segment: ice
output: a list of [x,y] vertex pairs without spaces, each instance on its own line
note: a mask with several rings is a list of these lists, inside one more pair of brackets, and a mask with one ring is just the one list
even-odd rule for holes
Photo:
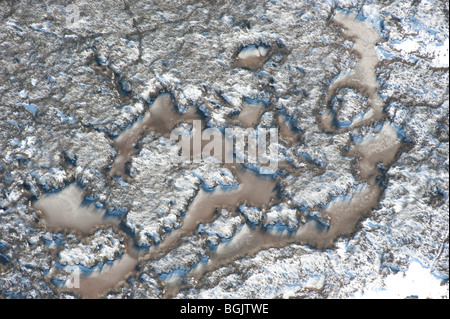
[[264,46],[259,46],[258,49],[259,56],[263,57],[266,56],[267,52],[268,52],[268,48]]
[[259,50],[256,46],[253,46],[249,47],[242,49],[238,55],[238,59],[242,59],[257,58],[265,55],[261,55],[260,51]]
[[239,67],[249,68],[251,70],[255,70],[263,65],[267,59],[267,56],[269,49],[268,47],[262,44],[253,45],[242,48],[238,55],[237,54],[236,65]]
[[38,107],[34,104],[24,104],[23,107],[29,112],[34,115],[37,113],[38,109]]

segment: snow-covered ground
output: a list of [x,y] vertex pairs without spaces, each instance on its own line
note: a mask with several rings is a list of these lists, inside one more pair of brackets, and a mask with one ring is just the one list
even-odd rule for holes
[[432,274],[430,269],[421,265],[418,261],[412,261],[407,270],[401,271],[396,274],[391,274],[385,277],[381,285],[372,283],[366,286],[364,292],[359,292],[353,297],[357,298],[378,299],[393,299],[416,298],[424,299],[426,298],[439,299],[447,295],[448,295],[448,288],[441,283],[447,279]]
[[[202,2],[186,0],[160,1],[76,1],[44,3],[15,1],[0,5],[0,231],[0,298],[71,298],[75,297],[192,298],[449,298],[449,196],[448,61],[449,51],[448,2],[435,0],[409,1],[354,0],[304,1],[279,0]],[[267,155],[279,161],[277,173],[258,176],[262,164],[222,165],[213,161],[176,163],[177,146],[167,133],[175,126],[190,135],[193,118],[201,119],[204,127],[233,128],[279,128],[278,153]],[[81,289],[66,284],[76,270],[81,276]],[[98,286],[99,278],[108,278],[108,283]],[[157,98],[163,96],[168,99],[162,105]]]

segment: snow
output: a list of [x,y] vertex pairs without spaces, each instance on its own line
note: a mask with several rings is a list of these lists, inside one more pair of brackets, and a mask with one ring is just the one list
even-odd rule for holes
[[[344,298],[371,295],[395,297],[448,298],[448,73],[448,9],[443,1],[362,1],[358,0],[276,1],[240,2],[224,7],[210,1],[205,7],[193,2],[182,7],[171,2],[134,1],[128,6],[112,6],[105,1],[79,2],[82,15],[81,27],[67,33],[65,6],[54,3],[44,6],[33,2],[10,11],[0,25],[1,50],[0,97],[0,273],[0,298],[66,298],[75,296],[60,288],[71,269],[99,269],[128,255],[127,244],[140,248],[139,266],[135,270],[133,256],[105,290],[105,298],[164,298],[171,289],[178,298]],[[119,152],[114,145],[118,137],[152,109],[152,100],[166,92],[180,112],[201,110],[209,127],[232,128],[239,126],[281,128],[286,122],[294,128],[276,143],[279,153],[269,157],[279,164],[276,174],[264,176],[276,186],[273,198],[265,192],[253,191],[262,177],[256,175],[245,197],[234,196],[243,188],[238,166],[222,166],[211,163],[174,163],[173,158],[177,151],[174,142],[149,127],[131,141],[122,179],[109,175]],[[315,241],[331,233],[319,232],[314,222],[333,223],[327,219],[328,207],[348,208],[356,191],[367,183],[359,172],[364,157],[380,196],[352,230],[322,251],[299,241],[309,233]],[[227,190],[234,195],[208,205],[209,216],[198,226],[196,218],[186,218],[192,204],[202,199],[213,199]],[[47,215],[35,208],[45,201],[53,216],[66,216],[68,221],[88,223],[86,232],[74,227],[51,227]],[[223,260],[215,259],[216,248],[229,242],[233,242]],[[195,269],[204,264],[214,265],[204,276],[192,278]],[[120,212],[121,219],[105,226],[105,212]],[[82,183],[83,195],[76,199],[70,187]],[[164,124],[168,114],[162,109],[151,114]],[[318,120],[330,109],[329,131]],[[177,240],[164,244],[180,229],[186,230]],[[175,124],[189,132],[191,123],[182,121]],[[165,249],[147,259],[147,253],[165,245]],[[263,105],[259,111],[246,109],[247,104]],[[326,91],[335,83],[342,85],[332,93]],[[230,116],[239,112],[250,121]]]
[[238,55],[238,58],[241,59],[245,59],[259,57],[263,57],[267,54],[268,50],[268,48],[262,45],[260,46],[249,46],[242,49]]
[[421,46],[418,42],[418,39],[416,38],[407,38],[402,41],[394,44],[394,48],[398,50],[403,51],[407,53],[410,53],[418,50]]
[[445,39],[444,43],[435,43],[434,45],[430,46],[429,46],[427,51],[429,55],[433,57],[432,64],[433,67],[438,68],[448,68],[449,66],[449,38]]
[[240,216],[235,216],[230,218],[228,212],[223,210],[219,213],[222,215],[212,223],[204,225],[199,225],[199,229],[200,233],[204,232],[211,236],[218,236],[222,240],[227,239],[231,239],[235,234],[238,228],[242,222]]
[[323,275],[315,275],[317,276],[312,276],[308,278],[307,282],[306,282],[304,287],[308,289],[314,289],[318,290],[322,289],[325,283],[325,281],[326,277]]
[[447,37],[442,44],[442,42],[432,42],[427,45],[425,45],[423,38],[417,37],[408,37],[399,42],[393,44],[393,46],[396,50],[401,51],[402,56],[407,54],[416,53],[430,57],[431,61],[431,66],[435,68],[449,68],[449,38]]
[[435,299],[448,298],[449,287],[441,284],[445,278],[440,278],[436,276],[431,272],[430,268],[426,267],[417,261],[412,261],[408,268],[395,274],[388,275],[383,281],[383,286],[369,285],[364,292],[354,295],[353,298],[368,299],[402,299],[410,297],[416,297],[420,299]]
[[198,87],[191,85],[190,85],[183,89],[183,93],[186,99],[194,102],[198,101],[202,96],[202,92]]

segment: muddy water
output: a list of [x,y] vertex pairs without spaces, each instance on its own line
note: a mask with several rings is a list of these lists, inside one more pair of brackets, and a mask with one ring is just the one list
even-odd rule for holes
[[390,122],[386,122],[379,133],[372,137],[367,137],[358,145],[349,151],[349,155],[357,155],[361,157],[359,164],[359,169],[360,177],[364,180],[379,173],[378,171],[377,164],[381,163],[387,168],[394,160],[398,151],[402,144],[400,139],[397,135],[397,132]]
[[371,96],[377,93],[378,83],[375,72],[375,68],[379,61],[375,48],[377,43],[381,40],[377,30],[367,23],[358,19],[355,14],[349,14],[339,11],[334,15],[334,20],[337,24],[342,25],[345,30],[345,36],[354,40],[354,45],[353,50],[360,56],[352,72],[342,77],[332,84],[331,89],[337,88],[344,83],[355,82],[356,85],[362,85],[367,89],[367,93]]
[[80,278],[80,288],[74,290],[77,291],[85,298],[95,298],[121,283],[123,281],[133,272],[139,260],[129,254],[124,254],[121,259],[115,261],[113,265],[104,267],[100,273],[95,273],[85,278]]
[[192,107],[188,112],[181,114],[175,109],[169,94],[161,94],[154,102],[144,115],[142,119],[138,121],[131,127],[121,133],[114,142],[113,145],[117,152],[117,155],[112,165],[110,172],[110,176],[120,176],[125,178],[125,164],[130,160],[132,155],[137,152],[136,146],[140,139],[144,137],[145,133],[150,130],[154,131],[158,134],[168,137],[175,126],[182,122],[201,118]]
[[[350,194],[350,199],[332,201],[328,207],[322,211],[323,218],[329,223],[329,227],[324,227],[313,220],[299,226],[298,231],[291,233],[278,233],[261,228],[252,228],[245,224],[229,243],[221,243],[216,251],[211,253],[208,263],[200,265],[189,274],[199,278],[207,272],[218,268],[242,257],[255,255],[259,251],[273,247],[282,247],[292,243],[307,244],[320,249],[332,247],[335,240],[341,236],[347,236],[356,231],[358,222],[376,207],[384,188],[376,184],[377,164],[382,162],[387,168],[391,165],[400,149],[401,143],[394,128],[386,122],[379,133],[367,138],[348,152],[348,155],[360,157],[358,176],[365,187]],[[199,224],[213,222],[216,209],[223,208],[236,209],[241,204],[245,202],[252,206],[269,206],[274,201],[276,180],[263,178],[247,170],[237,170],[232,167],[240,184],[237,188],[226,190],[217,188],[214,192],[200,191],[189,206],[180,228],[174,231],[158,246],[153,246],[148,253],[136,257],[126,254],[111,267],[81,281],[80,293],[85,297],[96,297],[118,284],[131,274],[137,262],[145,262],[161,258],[170,251],[178,247],[181,239],[194,234]],[[383,103],[377,92],[378,84],[375,74],[375,68],[378,62],[375,50],[376,43],[380,40],[377,31],[367,24],[358,20],[354,14],[337,13],[334,18],[335,22],[343,26],[345,30],[344,36],[354,39],[354,50],[359,56],[356,66],[351,72],[340,77],[329,88],[326,99],[327,104],[340,88],[351,87],[368,96],[371,109],[361,121],[352,123],[352,127],[381,118]],[[190,117],[194,118],[193,114],[183,117],[177,113],[167,97],[160,96],[145,115],[143,119],[128,130],[123,132],[115,142],[118,155],[112,169],[112,174],[123,174],[124,165],[135,151],[134,147],[145,131],[151,129],[162,135],[167,135],[176,124]],[[236,65],[254,70],[262,65],[267,59],[267,51],[252,48],[241,52],[236,58]],[[236,121],[241,125],[250,126],[259,121],[261,110],[244,108]],[[290,143],[295,144],[297,136],[284,122],[282,118],[278,118],[281,137]],[[332,125],[333,117],[328,110],[322,116],[322,128],[326,131],[339,131]],[[192,145],[189,157],[197,157],[205,144],[203,140],[197,149],[191,140]],[[175,293],[182,287],[177,286],[170,289]],[[202,129],[196,129],[194,134],[200,134]]]
[[240,170],[235,173],[240,185],[235,190],[228,190],[218,189],[211,193],[200,190],[194,200],[189,207],[181,227],[168,236],[159,246],[155,246],[146,254],[138,257],[132,254],[125,254],[121,259],[114,262],[113,266],[104,269],[100,272],[80,280],[80,288],[78,292],[85,298],[96,298],[126,279],[132,273],[134,268],[139,261],[147,261],[161,258],[171,250],[175,248],[179,245],[179,241],[185,236],[189,236],[193,234],[199,224],[213,221],[216,209],[222,207],[227,207],[231,209],[237,209],[238,205],[242,203],[260,207],[269,204],[274,199],[276,194],[274,190],[276,184],[275,180],[260,177],[250,170]]
[[[191,275],[198,279],[204,274],[245,256],[252,256],[264,249],[276,247],[282,247],[292,243],[308,244],[318,248],[327,248],[332,246],[335,239],[340,236],[348,235],[354,232],[357,222],[377,206],[382,187],[371,185],[353,195],[351,200],[334,202],[324,211],[324,215],[330,219],[330,226],[327,230],[317,227],[315,221],[310,221],[303,225],[294,233],[278,233],[257,228],[253,229],[246,225],[236,234],[230,242],[219,245],[217,251],[211,255],[208,263],[199,266],[191,272]],[[267,205],[274,196],[273,188],[275,183],[270,180],[256,180],[261,179],[249,171],[242,171],[238,176],[241,184],[236,191],[219,191],[216,195],[203,192],[198,194],[188,211],[182,227],[169,236],[162,244],[149,253],[138,258],[127,253],[110,267],[106,267],[100,272],[80,280],[80,286],[79,293],[85,298],[95,298],[124,281],[134,270],[137,263],[163,257],[169,251],[177,247],[181,238],[194,233],[198,223],[211,222],[214,216],[214,212],[217,207],[237,207],[240,201],[247,200],[252,206]],[[171,292],[176,293],[181,287],[171,286]]]
[[259,123],[261,116],[265,110],[265,105],[262,103],[243,103],[242,109],[240,113],[236,119],[230,119],[230,123],[235,123],[245,128],[249,128],[253,127]]
[[105,219],[104,216],[105,211],[97,208],[93,205],[86,206],[81,204],[84,198],[84,191],[75,184],[69,185],[59,193],[45,195],[34,204],[34,207],[43,213],[43,217],[42,221],[48,228],[64,228],[77,230],[84,233],[88,233],[97,226],[104,225],[116,225],[120,222],[114,219]]
[[378,204],[378,200],[383,192],[383,188],[375,183],[373,179],[367,187],[363,190],[354,194],[350,201],[338,201],[331,203],[324,213],[324,215],[329,217],[330,221],[330,227],[326,237],[325,235],[321,240],[322,245],[326,246],[328,240],[330,245],[337,237],[349,235],[356,231],[356,226],[359,220],[368,215],[372,209],[376,208]]
[[[323,217],[329,222],[329,227],[321,227],[313,220],[301,225],[295,233],[278,233],[260,228],[252,228],[245,224],[229,243],[220,244],[216,251],[211,254],[208,263],[199,265],[189,275],[197,279],[201,277],[207,272],[221,267],[237,259],[247,256],[252,256],[264,249],[275,247],[282,247],[292,243],[307,244],[320,249],[330,248],[338,237],[350,235],[354,232],[359,221],[374,210],[384,189],[375,182],[377,176],[369,175],[365,178],[366,186],[352,194],[350,199],[333,201],[322,213]],[[86,278],[81,283],[81,294],[85,297],[95,297],[124,280],[130,274],[138,261],[146,262],[161,258],[171,250],[178,247],[181,239],[194,233],[199,223],[213,222],[215,210],[222,207],[236,209],[238,205],[245,202],[252,206],[268,206],[275,197],[274,188],[276,184],[276,180],[263,178],[248,170],[238,170],[236,174],[239,184],[238,188],[231,190],[218,189],[211,194],[201,189],[189,207],[181,227],[170,235],[158,246],[153,248],[146,254],[136,258],[127,255],[122,260],[118,261],[109,269],[92,278]],[[400,144],[394,128],[387,123],[377,136],[369,138],[358,146],[357,150],[363,161],[376,165],[370,161],[376,153],[370,151],[381,144],[386,145],[385,164],[390,165],[399,149]],[[166,297],[171,297],[183,288],[176,283],[168,284]]]
[[191,161],[198,164],[202,161],[209,161],[213,158],[216,163],[226,166],[232,166],[236,163],[242,163],[259,164],[261,174],[272,174],[276,172],[278,162],[268,159],[264,157],[278,150],[276,143],[278,138],[276,129],[272,128],[267,129],[263,128],[249,128],[245,129],[241,127],[230,128],[226,128],[224,134],[219,128],[207,128],[202,130],[200,121],[193,121],[193,130],[189,132],[184,132],[180,138],[181,131],[170,136],[172,140],[176,141],[179,155],[174,161],[180,163]]
[[[221,267],[237,259],[248,256],[252,256],[264,249],[276,247],[282,247],[292,243],[307,244],[320,249],[331,248],[335,240],[339,237],[350,235],[356,231],[358,222],[376,208],[384,188],[376,182],[376,174],[372,173],[377,169],[376,165],[381,161],[387,168],[392,164],[401,146],[401,142],[397,135],[397,132],[390,123],[386,122],[380,132],[375,136],[366,138],[361,144],[354,148],[352,153],[361,156],[360,166],[361,176],[366,185],[361,189],[354,191],[350,198],[332,201],[328,207],[322,212],[323,217],[328,223],[328,227],[319,226],[317,221],[309,221],[299,227],[295,233],[277,233],[263,229],[259,227],[253,229],[246,225],[236,234],[230,242],[221,244],[216,251],[212,253],[207,264],[201,264],[196,268],[189,274],[198,280],[207,272]],[[171,287],[171,293],[177,290]]]
[[[344,37],[350,38],[354,43],[353,50],[359,57],[355,66],[349,73],[339,76],[337,80],[330,85],[325,101],[326,106],[339,89],[347,87],[357,89],[360,93],[368,96],[368,100],[371,110],[365,114],[363,118],[354,121],[351,126],[362,125],[368,122],[382,118],[383,108],[384,103],[377,92],[379,85],[375,72],[379,60],[375,48],[380,39],[379,32],[366,22],[358,20],[355,13],[348,14],[341,11],[337,11],[334,17],[334,22],[344,28]],[[326,131],[334,131],[337,129],[332,125],[333,117],[329,109],[326,109],[322,116],[321,123]]]
[[299,227],[297,231],[293,233],[284,232],[280,233],[265,230],[260,227],[253,229],[246,225],[236,234],[230,242],[221,244],[211,256],[207,264],[202,264],[192,271],[191,275],[198,280],[207,272],[221,267],[237,259],[248,256],[253,256],[263,249],[283,247],[292,243],[307,244],[320,249],[329,248],[333,246],[334,241],[337,237],[349,235],[354,232],[358,221],[378,205],[378,199],[382,192],[382,188],[376,186],[372,186],[354,194],[351,201],[343,202],[333,202],[323,214],[330,219],[330,226],[327,230],[317,226],[316,221],[309,221],[305,224]]
[[[208,263],[201,264],[187,275],[199,279],[207,272],[218,268],[240,258],[257,254],[260,250],[276,247],[283,247],[292,243],[307,244],[320,249],[330,248],[338,237],[350,235],[356,231],[358,222],[376,208],[384,188],[376,183],[376,165],[381,162],[387,167],[392,164],[400,148],[401,144],[396,129],[387,121],[379,132],[366,138],[358,145],[348,152],[352,155],[359,156],[360,178],[365,184],[364,188],[355,191],[344,200],[334,200],[322,213],[323,218],[328,222],[329,226],[325,227],[312,220],[300,225],[296,232],[286,232],[279,233],[258,227],[252,228],[245,224],[230,242],[220,244],[216,251],[211,253]],[[252,206],[269,206],[275,198],[275,192],[276,180],[262,177],[249,170],[238,170],[233,166],[228,167],[234,171],[239,183],[238,188],[227,190],[218,188],[213,192],[200,191],[190,205],[180,228],[171,233],[159,246],[152,247],[148,253],[137,257],[126,255],[109,269],[105,269],[99,274],[82,280],[80,292],[83,297],[96,297],[115,286],[131,274],[137,262],[146,262],[164,257],[170,251],[178,247],[182,238],[194,234],[199,224],[213,222],[216,209],[222,208],[237,209],[240,204],[247,203]],[[176,294],[182,288],[176,280],[167,284],[166,298]]]
[[259,177],[253,172],[249,170],[239,170],[236,174],[240,186],[233,190],[229,190],[217,189],[213,192],[209,193],[201,189],[189,207],[181,227],[168,236],[160,245],[151,249],[147,258],[154,258],[165,254],[170,250],[175,248],[182,237],[193,234],[200,223],[212,222],[214,218],[214,212],[219,208],[228,208],[232,210],[236,209],[241,204],[245,202],[253,206],[260,207],[265,205],[269,205],[276,195],[274,189],[277,183],[272,179]]
[[279,131],[280,139],[288,142],[291,147],[293,147],[299,145],[301,139],[300,138],[300,134],[295,132],[294,131],[284,115],[278,115],[277,119],[277,123],[279,128]]

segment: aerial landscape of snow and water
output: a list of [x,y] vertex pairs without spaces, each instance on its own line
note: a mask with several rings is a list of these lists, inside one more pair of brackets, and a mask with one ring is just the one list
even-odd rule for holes
[[100,1],[74,0],[23,1],[3,0],[0,5],[0,299],[132,298],[137,299],[250,299],[449,298],[449,2],[437,0],[330,0],[322,1],[266,0],[262,1],[126,0]]

